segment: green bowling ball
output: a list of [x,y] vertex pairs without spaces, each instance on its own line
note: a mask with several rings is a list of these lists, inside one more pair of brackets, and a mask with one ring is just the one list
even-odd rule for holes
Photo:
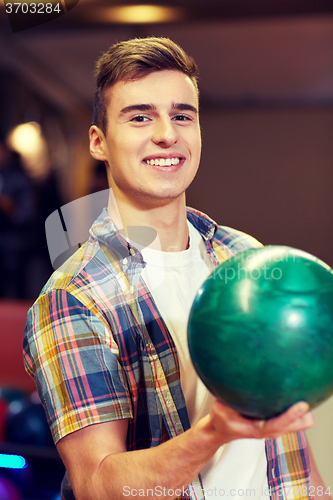
[[200,288],[193,303],[188,324],[188,340],[191,359],[199,376],[210,391],[218,398],[242,414],[251,418],[268,419],[281,413],[297,401],[307,401],[313,408],[333,394],[333,270],[327,265],[306,252],[283,246],[268,246],[237,254],[215,269]]

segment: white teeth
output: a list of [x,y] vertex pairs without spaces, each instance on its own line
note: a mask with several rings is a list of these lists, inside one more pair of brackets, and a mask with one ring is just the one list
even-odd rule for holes
[[176,158],[169,158],[165,159],[165,158],[156,159],[146,160],[147,164],[149,165],[164,166],[168,166],[175,165],[179,164],[180,160],[178,157]]

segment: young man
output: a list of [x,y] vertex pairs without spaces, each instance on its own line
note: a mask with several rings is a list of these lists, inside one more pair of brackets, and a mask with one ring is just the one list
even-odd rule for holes
[[[94,121],[90,131],[90,147],[93,158],[105,162],[111,191],[109,205],[92,227],[89,241],[52,276],[29,313],[24,342],[26,368],[35,378],[57,447],[67,469],[62,492],[62,499],[90,500],[119,499],[126,497],[177,498],[203,499],[213,495],[238,497],[248,490],[254,499],[270,496],[277,498],[307,495],[310,482],[309,460],[303,430],[314,425],[307,403],[299,402],[279,417],[263,422],[246,419],[211,396],[197,377],[189,358],[186,340],[186,327],[189,310],[196,291],[214,267],[236,253],[259,245],[256,240],[240,232],[219,227],[205,215],[185,207],[185,192],[195,175],[199,164],[201,147],[195,63],[175,44],[167,39],[148,38],[117,43],[98,61]],[[321,482],[315,469],[315,481]]]

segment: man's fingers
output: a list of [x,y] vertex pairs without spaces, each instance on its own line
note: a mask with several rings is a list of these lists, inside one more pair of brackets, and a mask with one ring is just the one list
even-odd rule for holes
[[307,429],[314,425],[314,419],[307,402],[298,402],[283,413],[277,417],[267,420],[261,427],[261,432],[268,437],[273,437],[291,432],[295,432]]
[[313,426],[314,419],[309,407],[308,403],[302,401],[295,404],[288,409],[282,414],[276,417],[266,420],[252,420],[244,417],[234,410],[221,402],[216,402],[212,414],[216,416],[214,419],[216,430],[220,430],[228,435],[228,440],[243,438],[276,438],[284,434],[305,430]]
[[291,424],[296,420],[303,417],[310,409],[310,407],[308,403],[304,401],[295,404],[290,407],[283,413],[274,419],[272,419],[273,422],[273,420],[284,426]]

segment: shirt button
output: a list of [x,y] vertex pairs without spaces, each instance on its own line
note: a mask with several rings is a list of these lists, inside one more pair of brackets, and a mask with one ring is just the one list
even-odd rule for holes
[[127,259],[126,257],[124,258],[122,263],[124,264],[122,265],[127,265],[128,260]]
[[135,250],[132,248],[130,248],[130,253],[133,257],[135,254]]

